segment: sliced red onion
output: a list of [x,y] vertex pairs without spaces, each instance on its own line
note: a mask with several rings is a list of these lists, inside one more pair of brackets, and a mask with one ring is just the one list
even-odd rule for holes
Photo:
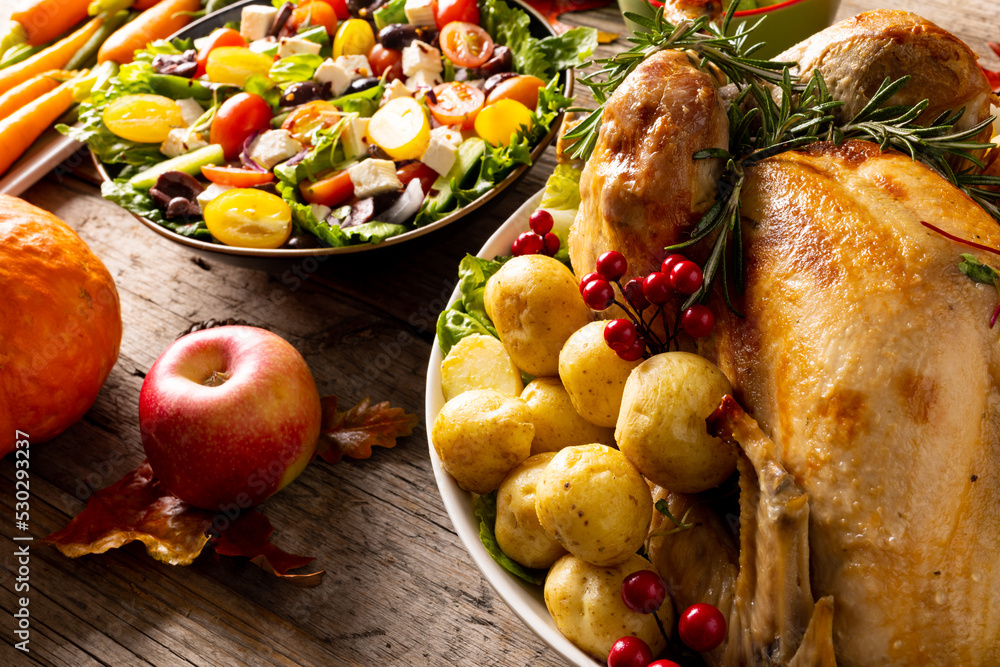
[[284,163],[287,165],[292,166],[296,165],[301,162],[304,158],[310,151],[307,149],[303,149],[291,158]]
[[254,142],[261,133],[260,131],[254,131],[244,142],[242,151],[240,155],[240,159],[243,165],[248,169],[257,172],[266,173],[270,171],[254,160],[250,155],[250,148]]
[[415,178],[410,181],[397,201],[388,209],[377,216],[380,221],[392,224],[401,224],[417,214],[424,199],[424,195],[419,178]]

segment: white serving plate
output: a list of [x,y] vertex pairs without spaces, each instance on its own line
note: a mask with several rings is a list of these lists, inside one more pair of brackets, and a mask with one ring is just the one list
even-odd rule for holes
[[[461,541],[488,582],[518,617],[549,646],[571,664],[581,667],[593,667],[600,664],[576,647],[559,632],[545,606],[541,586],[532,586],[505,571],[492,558],[483,546],[479,537],[479,523],[473,512],[472,495],[458,487],[453,478],[445,472],[430,440],[431,426],[445,402],[442,391],[440,370],[443,356],[435,338],[428,366],[426,390],[425,422],[427,426],[430,456],[436,482],[448,514]],[[482,258],[492,259],[497,256],[510,254],[511,245],[520,233],[529,229],[528,220],[532,212],[538,208],[542,195],[541,190],[522,205],[490,238],[476,255]],[[457,286],[448,304],[458,299]]]

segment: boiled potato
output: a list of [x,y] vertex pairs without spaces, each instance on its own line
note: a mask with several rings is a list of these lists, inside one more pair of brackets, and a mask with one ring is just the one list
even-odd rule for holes
[[545,255],[525,255],[511,259],[488,280],[485,290],[485,308],[495,327],[501,340],[517,367],[534,376],[553,376],[557,374],[559,352],[571,334],[593,318],[592,311],[584,304],[575,278],[571,271],[559,261]]
[[568,446],[594,443],[615,445],[613,429],[596,426],[581,417],[573,405],[569,395],[558,378],[537,378],[528,384],[520,396],[528,404],[535,427],[535,433],[531,449],[533,455],[542,452],[554,452]]
[[465,391],[473,389],[493,389],[505,394],[517,396],[523,391],[523,385],[521,375],[500,341],[492,336],[481,334],[474,334],[464,338],[454,345],[442,363],[441,369],[443,393],[446,401]]
[[626,384],[622,406],[616,430],[616,438],[620,449],[648,479],[672,491],[682,493],[696,493],[718,486],[732,474],[738,461],[735,447],[707,434],[706,420],[719,405],[723,396],[732,393],[732,386],[720,369],[699,355],[683,352],[669,352],[649,358],[633,371]]
[[568,339],[559,354],[559,375],[578,413],[593,424],[604,427],[614,427],[618,419],[625,383],[631,372],[641,361],[630,362],[621,359],[604,341],[604,329],[607,321],[596,321],[583,326]]
[[520,398],[502,394],[494,389],[466,391],[445,404],[434,422],[431,435],[433,444],[445,470],[454,477],[460,487],[473,493],[485,494],[497,489],[507,474],[529,456],[534,429],[527,405]]
[[653,502],[649,488],[637,470],[620,451],[600,444],[567,447],[557,452],[542,473],[536,489],[536,510],[540,523],[571,553],[598,566],[613,565],[623,562],[640,547],[645,539],[652,516]]
[[567,552],[555,538],[540,526],[535,507],[535,498],[537,482],[542,472],[555,455],[552,451],[531,456],[506,477],[498,490],[497,499],[497,517],[495,525],[495,535],[501,550],[513,560],[528,568],[547,568]]
[[[544,588],[544,597],[547,608],[560,632],[582,650],[605,663],[612,645],[620,638],[627,635],[637,636],[647,643],[655,656],[666,648],[666,643],[652,614],[643,614],[632,611],[623,602],[621,592],[622,582],[628,576],[640,570],[655,570],[651,563],[638,555],[631,554],[625,562],[613,567],[598,567],[572,555],[564,556],[553,565],[546,577]],[[655,614],[667,630],[673,627],[674,613],[669,596]]]

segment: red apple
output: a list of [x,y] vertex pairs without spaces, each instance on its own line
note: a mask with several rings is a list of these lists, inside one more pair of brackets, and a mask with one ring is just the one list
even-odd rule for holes
[[172,494],[199,508],[230,511],[257,505],[297,477],[314,456],[321,423],[320,397],[307,364],[294,347],[278,335],[256,327],[226,326],[194,332],[177,340],[163,352],[147,373],[140,394],[139,414],[142,443],[154,473]]

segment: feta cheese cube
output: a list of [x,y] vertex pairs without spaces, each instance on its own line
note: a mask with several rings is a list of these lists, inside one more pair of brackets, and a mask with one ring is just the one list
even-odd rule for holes
[[368,159],[360,162],[349,169],[348,173],[355,190],[354,194],[358,197],[363,198],[390,191],[402,189],[403,185],[397,176],[395,163],[391,160]]
[[436,135],[432,133],[428,146],[424,153],[420,158],[421,162],[435,170],[438,174],[443,175],[447,174],[455,163],[457,155],[457,146],[444,138],[439,134]]
[[182,118],[188,127],[192,125],[203,115],[205,110],[202,107],[194,98],[181,99],[176,101],[181,111]]
[[367,131],[369,118],[363,118],[353,117],[346,122],[345,127],[342,131],[340,138],[344,148],[346,158],[350,159],[365,156],[368,154],[369,143],[367,137]]
[[351,83],[350,74],[343,68],[336,64],[334,60],[327,58],[319,67],[314,74],[314,80],[322,84],[330,84],[332,97],[340,97]]
[[261,39],[267,36],[271,29],[278,12],[277,8],[271,6],[257,5],[250,5],[242,8],[241,14],[240,31],[241,36],[249,42]]
[[318,55],[321,49],[321,45],[314,42],[296,37],[284,38],[280,40],[277,54],[279,59],[301,54],[307,54]]
[[414,40],[410,45],[403,48],[402,53],[402,65],[404,75],[411,77],[421,70],[440,73],[443,69],[440,50],[419,40]]
[[185,154],[194,150],[208,145],[201,133],[193,132],[188,128],[174,128],[169,132],[166,140],[161,144],[160,151],[166,156],[170,158]]
[[319,204],[311,204],[310,208],[317,221],[321,222],[325,221],[332,211],[332,208]]
[[387,102],[400,97],[411,97],[412,93],[401,80],[395,78],[386,88],[382,101],[383,105]]
[[433,7],[433,0],[406,0],[404,7],[404,12],[407,18],[407,23],[417,26],[425,26],[432,27],[436,25]]
[[204,191],[197,195],[196,200],[203,208],[211,201],[223,193],[234,188],[234,186],[217,184],[218,183],[210,183]]
[[292,157],[302,150],[303,146],[298,141],[294,139],[288,131],[283,129],[268,130],[255,139],[250,146],[249,155],[254,161],[268,169]]
[[443,126],[432,129],[430,133],[433,140],[435,136],[441,137],[439,138],[452,144],[457,148],[462,143],[463,139],[462,133],[458,128],[451,126]]
[[408,89],[417,92],[423,89],[432,88],[443,81],[441,73],[428,70],[421,69],[415,71],[412,75],[408,77],[405,84]]
[[352,81],[362,78],[367,78],[373,76],[373,71],[366,56],[362,55],[349,55],[345,56],[340,56],[334,61],[336,65],[346,72]]

